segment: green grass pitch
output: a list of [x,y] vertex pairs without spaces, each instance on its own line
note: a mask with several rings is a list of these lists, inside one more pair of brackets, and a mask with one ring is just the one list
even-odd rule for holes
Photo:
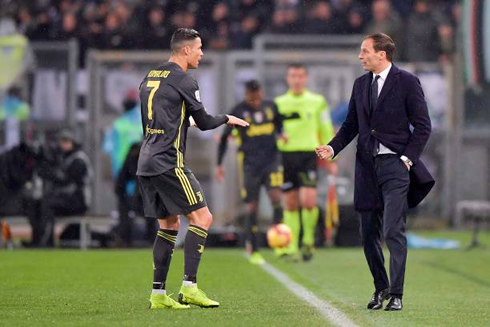
[[[80,326],[94,325],[131,326],[155,325],[172,326],[326,326],[330,325],[317,311],[297,298],[282,285],[260,268],[248,264],[241,249],[227,250],[207,249],[199,272],[199,283],[209,296],[221,302],[219,309],[202,309],[194,307],[187,311],[148,310],[148,301],[152,279],[151,249],[143,250],[93,250],[89,251],[63,250],[0,251],[0,326],[57,326],[61,325]],[[490,326],[490,235],[482,233],[481,242],[488,246],[468,251],[409,250],[403,312],[367,311],[365,306],[372,292],[371,278],[361,249],[321,249],[312,262],[294,264],[276,260],[269,250],[265,256],[271,264],[305,287],[344,312],[352,321],[361,326]],[[177,293],[180,286],[183,269],[183,253],[178,249],[174,257],[167,287],[169,293]],[[469,243],[469,233],[448,233],[436,235],[462,240],[464,245]]]

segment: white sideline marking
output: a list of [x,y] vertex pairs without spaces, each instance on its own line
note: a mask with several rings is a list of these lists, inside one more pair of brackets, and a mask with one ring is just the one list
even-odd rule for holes
[[346,315],[326,301],[319,298],[304,287],[290,279],[286,274],[267,263],[260,266],[274,278],[280,282],[295,295],[319,311],[323,317],[336,326],[345,327],[357,327],[357,325],[349,319]]

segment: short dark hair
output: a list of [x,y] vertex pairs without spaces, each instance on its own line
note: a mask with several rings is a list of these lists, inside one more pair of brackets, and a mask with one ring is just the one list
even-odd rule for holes
[[253,92],[258,91],[262,88],[261,87],[260,83],[256,80],[250,80],[245,83],[245,90],[248,91]]
[[289,71],[291,69],[302,69],[306,71],[307,72],[308,72],[307,67],[302,63],[292,63],[288,65],[287,71]]
[[71,130],[67,129],[62,129],[57,135],[58,140],[61,141],[69,141],[75,143],[76,143],[76,137],[74,133]]
[[364,39],[364,40],[368,39],[372,39],[374,44],[373,46],[375,51],[377,52],[381,51],[385,51],[386,53],[387,60],[391,62],[393,59],[395,53],[396,47],[395,49],[395,44],[392,38],[386,34],[382,33],[375,33],[373,34],[367,35]]
[[178,28],[173,34],[171,38],[170,45],[171,51],[175,53],[176,52],[181,49],[182,45],[183,42],[190,41],[201,37],[198,31],[194,30],[195,29],[183,28]]

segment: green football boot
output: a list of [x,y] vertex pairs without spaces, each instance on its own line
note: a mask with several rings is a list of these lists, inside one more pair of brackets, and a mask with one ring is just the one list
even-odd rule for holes
[[174,300],[169,296],[165,294],[160,294],[152,293],[150,299],[150,309],[188,309],[191,307],[188,305],[181,304]]
[[258,265],[262,265],[266,262],[262,255],[258,252],[254,252],[250,255],[249,260],[249,261],[251,264]]
[[301,260],[301,256],[298,249],[297,248],[285,247],[287,248],[282,248],[274,249],[275,255],[280,259],[289,262],[298,262]]
[[288,255],[288,248],[286,247],[282,248],[274,248],[274,253],[277,258],[280,258]]
[[219,302],[215,301],[208,298],[205,293],[196,286],[185,286],[183,285],[180,290],[178,297],[178,301],[182,304],[191,304],[205,308],[210,308],[219,307]]

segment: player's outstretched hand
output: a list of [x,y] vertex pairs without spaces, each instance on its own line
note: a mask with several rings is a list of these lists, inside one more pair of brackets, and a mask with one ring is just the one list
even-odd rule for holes
[[227,115],[228,119],[229,119],[227,123],[228,125],[232,127],[237,126],[248,127],[249,125],[249,123],[244,120],[243,120],[232,115]]
[[328,159],[332,157],[334,155],[333,151],[331,147],[327,145],[322,145],[318,147],[315,150],[316,153],[319,158],[325,160],[323,159]]
[[215,177],[219,184],[221,184],[224,180],[225,174],[224,167],[222,166],[217,166],[215,172]]

